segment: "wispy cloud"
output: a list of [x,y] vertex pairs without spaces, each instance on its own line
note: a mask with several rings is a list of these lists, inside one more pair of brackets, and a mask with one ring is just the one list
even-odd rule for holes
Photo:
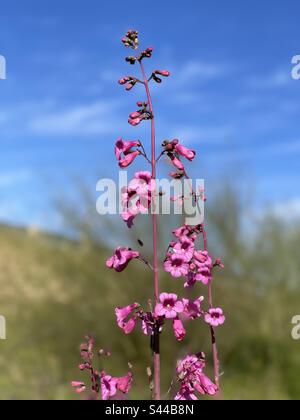
[[[212,81],[223,78],[228,73],[228,66],[224,64],[203,62],[196,60],[191,60],[184,64],[174,64],[170,66],[172,77],[160,86],[160,89],[154,93],[162,99],[165,95],[169,103],[183,105],[191,104],[196,102],[199,103],[199,87]],[[203,97],[203,91],[202,93],[202,99]]]
[[176,77],[176,84],[180,86],[189,83],[189,84],[195,80],[199,82],[211,80],[215,79],[219,77],[224,74],[225,70],[225,66],[220,64],[210,63],[198,61],[189,61],[183,66],[178,68],[178,73]]
[[[227,160],[254,159],[257,161],[261,159],[279,158],[283,156],[288,157],[286,156],[297,155],[300,153],[300,139],[298,140],[294,140],[277,142],[275,143],[273,142],[266,146],[261,146],[261,144],[268,144],[268,142],[261,141],[258,145],[258,142],[254,151],[253,147],[244,148],[240,148],[236,147],[233,154],[233,151],[228,152],[224,151],[222,154],[222,159]],[[215,159],[215,154],[210,156],[210,152],[208,152],[208,157]]]
[[178,127],[173,127],[172,130],[171,137],[177,137],[190,144],[194,143],[211,144],[224,144],[231,140],[235,134],[235,130],[233,126],[228,125],[220,126],[202,126],[192,126],[186,127],[182,126]]
[[56,112],[40,115],[31,120],[29,124],[29,129],[34,133],[50,135],[90,135],[114,133],[118,122],[116,112],[118,108],[118,104],[114,102],[97,101],[97,102],[89,104],[66,108]]
[[251,77],[247,79],[247,85],[252,88],[257,89],[263,90],[264,89],[270,89],[281,88],[285,87],[292,81],[291,78],[290,72],[288,70],[284,71],[283,70],[279,70],[271,74],[263,76],[251,76]]

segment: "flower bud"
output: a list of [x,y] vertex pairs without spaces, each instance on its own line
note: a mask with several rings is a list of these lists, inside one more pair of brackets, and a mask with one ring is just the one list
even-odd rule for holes
[[161,76],[165,77],[169,77],[170,76],[170,72],[166,70],[156,70],[154,73]]
[[130,123],[132,126],[136,126],[140,124],[142,120],[142,118],[136,118],[134,119],[129,119],[128,123],[129,121],[129,125]]
[[118,82],[120,85],[124,85],[131,79],[128,77],[123,77],[125,78],[121,78]]
[[179,159],[173,155],[170,156],[170,157],[174,166],[181,171],[184,171],[185,169],[184,165],[183,164],[180,160],[181,159]]
[[181,172],[173,172],[168,174],[170,175],[168,176],[172,177],[172,178],[177,180],[178,179],[182,179],[184,176],[185,175]]
[[154,81],[157,83],[160,83],[158,84],[162,83],[162,79],[158,77],[154,74],[152,76]]
[[131,57],[127,57],[125,58],[126,62],[131,63],[129,64],[134,65],[137,59],[136,57],[130,56]]
[[141,114],[141,113],[137,111],[138,112],[134,112],[130,114],[130,119],[133,119],[140,118]]

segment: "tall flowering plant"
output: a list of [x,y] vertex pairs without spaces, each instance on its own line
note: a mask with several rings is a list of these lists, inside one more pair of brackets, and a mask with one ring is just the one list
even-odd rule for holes
[[[165,324],[172,323],[175,339],[181,342],[186,338],[186,322],[201,321],[208,326],[211,340],[214,369],[214,380],[209,379],[205,374],[206,358],[204,353],[187,354],[177,365],[177,392],[175,400],[197,400],[200,395],[216,395],[220,390],[219,363],[215,329],[225,323],[225,317],[222,309],[214,306],[212,288],[214,269],[223,268],[222,260],[213,260],[208,250],[208,242],[204,223],[193,225],[185,225],[173,231],[174,239],[169,243],[162,269],[174,279],[183,279],[183,291],[203,284],[207,289],[207,306],[203,295],[194,300],[171,293],[160,291],[160,271],[158,253],[158,221],[156,208],[159,195],[157,191],[157,164],[163,157],[167,157],[174,169],[170,174],[171,179],[187,179],[190,186],[190,195],[197,206],[200,200],[206,200],[203,189],[199,192],[194,191],[186,169],[186,161],[191,162],[196,158],[196,152],[182,145],[178,139],[163,141],[161,153],[157,153],[156,142],[155,116],[150,88],[151,81],[159,84],[171,74],[168,70],[155,70],[148,76],[145,69],[145,60],[153,56],[153,48],[148,48],[139,52],[138,31],[130,30],[122,40],[125,47],[135,50],[135,54],[125,58],[131,66],[138,65],[141,72],[141,78],[132,75],[122,77],[119,82],[127,91],[131,91],[138,83],[145,88],[146,99],[137,102],[137,110],[130,113],[128,123],[134,127],[144,122],[151,122],[151,157],[147,155],[146,148],[140,140],[128,140],[118,139],[115,146],[115,155],[120,168],[126,169],[138,158],[143,158],[150,167],[148,171],[143,169],[135,173],[134,177],[122,192],[122,218],[130,230],[133,226],[137,215],[151,212],[152,225],[153,258],[151,264],[137,251],[127,247],[118,247],[106,263],[107,268],[119,273],[127,269],[129,264],[137,260],[147,265],[153,272],[153,290],[154,300],[148,300],[146,310],[145,305],[136,302],[124,307],[116,307],[115,312],[118,327],[126,334],[130,334],[138,327],[143,334],[150,337],[151,349],[153,356],[153,371],[149,369],[154,400],[161,400],[161,387],[160,340]],[[89,371],[91,378],[91,389],[94,397],[106,400],[129,393],[133,379],[131,370],[126,376],[119,378],[112,377],[103,371],[99,372],[93,367],[94,345],[93,339],[88,338],[86,343],[82,345],[81,354],[83,359],[80,369]],[[80,394],[87,389],[86,384],[74,381],[73,385]],[[183,196],[172,200],[184,200]],[[171,389],[176,385],[172,383]]]

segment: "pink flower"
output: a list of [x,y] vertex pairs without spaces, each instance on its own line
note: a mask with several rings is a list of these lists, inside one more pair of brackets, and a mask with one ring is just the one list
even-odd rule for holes
[[216,267],[220,267],[218,268],[224,269],[225,267],[225,266],[220,258],[219,258],[215,261],[214,266]]
[[199,268],[197,273],[195,275],[195,280],[198,281],[202,282],[204,285],[208,285],[211,281],[212,279],[211,272],[208,268],[203,266],[204,267]]
[[183,341],[186,335],[186,331],[181,320],[179,318],[175,318],[173,322],[173,326],[174,334],[177,340],[179,341]]
[[186,261],[186,262],[190,262],[192,260],[194,253],[195,247],[194,243],[191,239],[186,236],[182,236],[180,239],[179,243],[177,243],[174,247],[174,252],[177,253],[181,253],[183,254]]
[[212,270],[213,266],[212,259],[208,253],[207,251],[195,251],[194,253],[192,266],[189,267],[193,271],[194,277],[193,281],[201,281],[203,284],[207,285],[212,279]]
[[123,212],[122,214],[122,218],[126,223],[128,227],[128,228],[132,228],[134,224],[134,220],[136,216],[137,215],[135,215],[128,211],[129,212]]
[[178,379],[181,384],[180,390],[175,399],[195,399],[195,393],[196,391],[203,395],[207,394],[210,395],[215,395],[218,391],[218,387],[202,372],[205,367],[205,356],[202,352],[198,354],[189,354],[183,359],[178,362],[177,369]]
[[125,270],[130,262],[134,259],[138,259],[140,255],[138,252],[134,251],[133,252],[130,248],[126,248],[118,247],[115,252],[115,253],[111,258],[107,260],[106,265],[108,268],[113,269],[118,272],[121,272]]
[[175,147],[176,152],[180,154],[182,156],[186,158],[191,161],[194,160],[195,156],[196,156],[196,152],[185,147],[179,144],[178,143]]
[[154,335],[154,321],[153,314],[151,313],[145,313],[142,322],[142,330],[145,335],[150,336]]
[[110,398],[115,396],[117,392],[117,378],[113,378],[113,377],[108,375],[104,372],[102,372],[101,375],[101,388],[102,400],[109,400]]
[[122,154],[126,155],[131,153],[133,148],[136,147],[138,147],[142,144],[138,141],[123,141],[122,138],[119,138],[116,143],[115,149],[115,153],[118,161],[120,161],[122,157]]
[[180,160],[180,159],[173,155],[170,155],[171,160],[173,164],[178,170],[183,171],[185,170],[185,168],[183,164]]
[[205,355],[202,353],[200,353],[196,355],[194,354],[190,354],[185,357],[185,358],[180,360],[177,365],[177,372],[179,376],[179,379],[184,379],[193,373],[201,373],[205,366]]
[[197,376],[197,380],[194,382],[194,386],[197,391],[202,395],[214,395],[218,392],[218,388],[205,374],[201,373],[200,372]]
[[202,313],[201,308],[201,304],[204,300],[204,297],[202,296],[197,299],[193,301],[192,301],[188,299],[183,299],[182,301],[184,305],[184,310],[183,314],[188,318],[192,320],[194,320],[200,317],[201,317]]
[[84,383],[82,382],[77,381],[73,381],[71,384],[72,387],[75,388],[76,388],[76,392],[79,394],[83,393],[86,389],[86,387]]
[[135,151],[131,153],[126,155],[124,158],[119,161],[119,166],[122,168],[126,168],[132,164],[136,158],[136,157],[140,155],[140,151]]
[[117,378],[117,383],[116,385],[118,390],[124,394],[128,394],[130,392],[131,386],[133,380],[133,376],[131,372],[129,372],[126,376],[119,378]]
[[145,171],[141,172],[137,172],[133,180],[131,180],[128,186],[122,190],[122,197],[121,201],[123,209],[122,214],[122,218],[127,224],[130,229],[133,225],[133,223],[136,216],[141,213],[148,213],[152,200],[152,193],[155,189],[155,180],[153,180],[150,172]]
[[226,319],[223,313],[223,310],[219,308],[211,308],[205,315],[205,322],[213,327],[217,327],[224,324]]
[[185,288],[190,288],[194,287],[197,281],[196,278],[196,274],[194,272],[190,271],[186,277],[186,281],[184,285]]
[[192,386],[190,384],[186,383],[181,386],[180,390],[175,397],[175,400],[180,400],[184,401],[189,400],[197,400],[197,398],[194,392],[194,390]]
[[135,328],[137,319],[136,316],[130,317],[136,309],[140,307],[141,306],[137,303],[130,305],[123,308],[117,307],[115,310],[118,325],[125,333],[126,334],[130,334],[134,329]]
[[160,296],[160,302],[162,303],[158,303],[155,308],[155,315],[159,317],[164,317],[168,319],[172,319],[177,318],[178,314],[183,312],[184,308],[183,304],[182,302],[178,300],[178,296],[175,294],[162,293]]
[[166,262],[165,261],[164,267],[165,271],[170,273],[174,278],[180,278],[180,277],[188,275],[189,268],[189,264],[186,262],[185,257],[181,254],[172,254]]
[[173,230],[173,234],[178,238],[182,238],[180,237],[185,236],[189,235],[190,231],[188,226],[186,225],[183,226],[177,229]]
[[129,190],[134,191],[140,196],[147,196],[148,199],[149,193],[151,193],[155,188],[155,180],[152,179],[152,176],[150,172],[146,171],[143,171],[135,173],[134,179],[130,182],[129,186]]
[[212,269],[212,259],[209,255],[207,251],[196,251],[194,254],[194,260],[195,264],[199,267],[203,267],[204,266],[210,269]]

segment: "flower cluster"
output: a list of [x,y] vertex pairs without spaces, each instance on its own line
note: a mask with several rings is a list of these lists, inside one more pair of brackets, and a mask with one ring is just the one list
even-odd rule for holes
[[138,33],[138,31],[134,30],[129,30],[126,34],[122,41],[125,47],[130,47],[136,50],[139,46]]
[[147,214],[151,206],[152,200],[152,195],[155,190],[155,183],[150,172],[146,171],[142,171],[136,173],[133,180],[130,182],[128,186],[123,188],[122,191],[121,202],[123,211],[122,212],[122,217],[125,222],[130,229],[133,225],[135,217],[140,214]]
[[[94,367],[95,354],[94,349],[95,343],[92,337],[87,336],[85,342],[80,347],[81,363],[79,366],[80,371],[82,372],[86,371],[90,377],[91,386],[89,388],[83,381],[73,381],[71,384],[78,394],[88,391],[88,398],[94,400],[108,400],[119,395],[119,399],[122,398],[122,395],[126,395],[130,392],[133,379],[133,375],[132,372],[128,372],[124,377],[114,377],[108,374],[103,370],[99,370]],[[101,350],[97,352],[99,357],[104,356],[110,357],[111,353]]]
[[202,353],[196,354],[187,355],[184,359],[179,361],[177,367],[178,382],[180,383],[180,389],[175,398],[175,400],[197,400],[196,392],[202,395],[214,395],[218,392],[218,388],[203,372],[205,365],[205,355]]
[[130,248],[120,247],[118,247],[115,251],[114,255],[110,258],[107,260],[106,264],[107,268],[112,269],[119,273],[125,270],[130,262],[134,259],[139,259],[140,255],[139,252],[131,250]]
[[[176,340],[183,341],[186,335],[185,323],[202,319],[209,327],[211,337],[215,384],[203,373],[205,366],[205,357],[202,353],[189,355],[178,363],[177,371],[180,390],[176,396],[176,400],[190,400],[197,399],[197,395],[215,395],[219,389],[219,364],[216,341],[215,328],[225,323],[225,317],[221,308],[214,308],[212,296],[213,267],[223,267],[222,260],[214,261],[208,250],[206,233],[204,223],[197,226],[185,225],[173,231],[175,238],[169,245],[164,263],[164,270],[176,279],[181,278],[185,280],[184,288],[190,288],[198,284],[208,286],[208,310],[203,309],[204,296],[200,296],[196,299],[181,297],[173,293],[160,293],[160,276],[158,252],[158,226],[157,213],[152,213],[152,230],[153,258],[150,264],[139,252],[127,247],[118,247],[106,263],[107,268],[112,269],[119,273],[124,271],[132,260],[137,260],[145,264],[153,272],[154,300],[148,299],[149,310],[145,310],[143,305],[137,302],[124,307],[118,306],[115,310],[117,325],[126,334],[130,334],[138,327],[145,335],[150,337],[150,345],[153,356],[153,376],[150,381],[154,399],[160,400],[160,337],[167,322],[172,322],[173,330]],[[169,175],[175,179],[187,179],[191,185],[191,195],[197,204],[198,199],[206,201],[204,189],[195,194],[186,169],[186,161],[193,162],[197,152],[184,146],[178,139],[166,140],[162,143],[161,154],[157,156],[154,109],[150,89],[150,81],[162,84],[163,78],[171,76],[169,70],[154,70],[149,78],[146,72],[143,60],[152,57],[153,48],[149,47],[137,54],[125,58],[130,65],[139,64],[142,76],[141,80],[135,76],[125,76],[118,81],[128,92],[137,84],[143,84],[147,98],[137,103],[138,109],[129,115],[128,123],[132,126],[137,126],[144,121],[149,121],[151,125],[151,157],[148,158],[146,149],[140,140],[124,140],[120,137],[116,142],[115,153],[120,169],[126,169],[139,157],[144,158],[151,168],[151,172],[143,169],[135,173],[134,177],[122,191],[121,201],[122,207],[122,218],[129,228],[133,227],[135,218],[140,214],[145,214],[156,207],[155,197],[159,195],[156,183],[158,163],[163,156],[167,156],[176,170]],[[108,375],[104,370],[100,371],[94,369],[92,362],[93,356],[93,343],[89,342],[82,348],[84,361],[80,368],[90,373],[93,393],[100,395],[105,400],[129,393],[132,381],[132,372],[119,378]],[[138,32],[130,29],[122,40],[125,46],[134,50],[139,48]],[[73,385],[80,394],[86,389],[86,384],[74,381]],[[184,197],[174,197],[173,201],[177,200],[183,203]],[[138,241],[141,246],[144,242]],[[198,243],[203,241],[203,246]]]
[[124,142],[122,138],[119,138],[116,143],[115,150],[115,154],[119,164],[120,169],[121,168],[126,168],[132,164],[138,155],[139,156],[142,152],[138,149],[142,146],[141,145],[140,141],[125,141]]
[[186,280],[185,287],[193,287],[197,281],[199,281],[206,285],[211,281],[213,265],[212,259],[207,251],[197,250],[195,243],[199,234],[199,229],[187,226],[183,226],[172,233],[178,238],[177,242],[173,241],[170,243],[169,248],[164,266],[165,271],[171,274],[175,278],[184,277]]
[[150,111],[149,113],[148,107],[148,103],[146,102],[138,102],[137,104],[140,109],[130,114],[129,117],[128,121],[130,125],[135,126],[139,125],[142,121],[152,119],[152,115]]
[[185,146],[181,145],[178,139],[175,139],[171,141],[165,140],[163,143],[164,153],[170,158],[172,163],[175,167],[176,169],[180,171],[185,172],[185,168],[184,164],[181,159],[182,158],[188,159],[190,162],[194,160],[196,155],[196,151],[186,148]]
[[182,341],[185,337],[186,333],[184,326],[184,322],[197,319],[206,313],[200,307],[205,297],[200,297],[195,300],[191,300],[184,298],[179,300],[177,294],[163,293],[162,292],[153,312],[145,312],[140,304],[136,303],[122,308],[118,307],[115,310],[117,322],[118,326],[122,329],[125,334],[130,334],[135,328],[138,322],[141,321],[141,328],[145,335],[153,335],[155,331],[162,331],[165,322],[171,320],[173,324],[173,329],[175,337],[178,341]]
[[121,85],[125,85],[125,87],[126,91],[130,91],[138,82],[138,81],[135,77],[131,76],[126,76],[122,78],[117,82]]

